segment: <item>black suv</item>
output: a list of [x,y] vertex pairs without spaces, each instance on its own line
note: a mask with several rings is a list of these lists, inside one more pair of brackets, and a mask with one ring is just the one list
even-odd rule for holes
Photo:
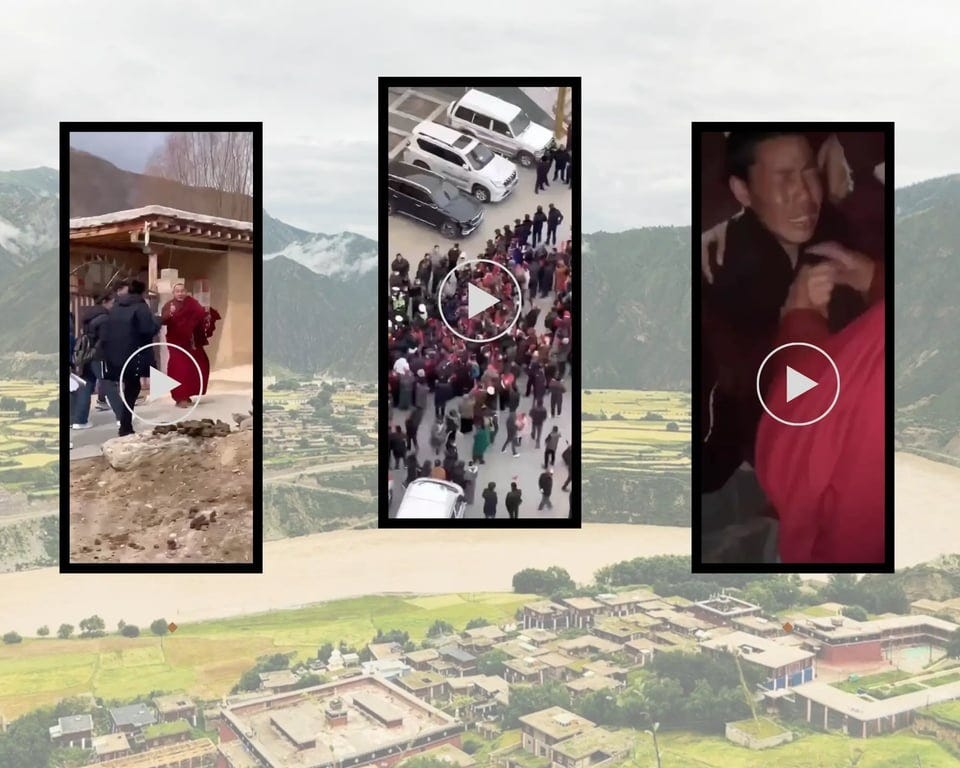
[[465,237],[476,230],[483,218],[483,207],[479,202],[464,194],[438,174],[398,161],[390,163],[388,177],[388,214],[399,213],[421,221],[436,228],[447,238],[454,239]]

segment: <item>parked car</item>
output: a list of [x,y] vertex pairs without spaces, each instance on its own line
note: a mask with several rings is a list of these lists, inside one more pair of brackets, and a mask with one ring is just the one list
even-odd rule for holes
[[442,235],[450,239],[458,239],[467,236],[477,229],[483,218],[483,208],[476,200],[462,193],[452,184],[434,172],[405,163],[395,161],[390,164],[388,178],[388,213],[406,215],[438,229]]
[[499,202],[513,192],[517,185],[518,177],[516,166],[510,161],[495,152],[475,138],[438,123],[424,121],[414,128],[406,151],[408,160],[415,166],[428,169],[444,176],[460,189],[470,194],[481,202]]
[[395,519],[452,519],[463,518],[466,506],[463,489],[458,485],[448,481],[431,478],[417,478],[408,485],[400,502]]
[[509,158],[515,158],[523,167],[532,167],[545,152],[556,147],[553,131],[536,123],[520,108],[499,98],[472,88],[448,107],[447,114],[451,126],[457,130],[479,139],[487,145]]

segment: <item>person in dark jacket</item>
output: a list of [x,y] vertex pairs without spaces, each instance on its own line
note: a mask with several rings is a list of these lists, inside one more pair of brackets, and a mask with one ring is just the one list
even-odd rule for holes
[[511,412],[507,417],[507,436],[500,453],[504,453],[508,445],[511,447],[513,457],[518,457],[519,434],[519,430],[515,413]]
[[442,379],[437,382],[434,394],[435,415],[437,419],[441,419],[445,416],[446,405],[453,397],[453,384],[447,379]]
[[553,181],[559,179],[563,182],[567,182],[566,170],[570,157],[565,145],[561,145],[554,154],[554,168]]
[[[84,380],[85,384],[72,394],[72,429],[89,429],[92,425],[89,421],[92,393],[98,381],[102,379],[102,363],[98,346],[98,330],[106,319],[109,309],[109,296],[101,295],[96,297],[94,305],[82,308],[80,326],[75,332],[74,351],[78,340],[85,339],[84,347],[92,357],[82,360],[73,359],[77,374]],[[117,421],[122,415],[122,404],[118,403]]]
[[151,310],[144,300],[146,287],[143,282],[135,280],[130,283],[128,292],[118,296],[105,321],[99,327],[98,332],[104,366],[104,382],[107,387],[108,397],[122,386],[124,408],[120,420],[119,437],[133,434],[133,410],[141,390],[141,377],[149,375],[149,368],[153,360],[152,349],[142,350],[143,346],[151,343],[161,327],[160,319]]
[[399,469],[402,461],[406,453],[407,445],[406,439],[402,427],[397,425],[394,432],[390,434],[389,441],[390,449],[395,461],[395,469]]
[[418,452],[419,448],[417,436],[422,417],[423,411],[416,407],[405,420],[406,444],[407,450],[416,449]]
[[561,415],[563,402],[563,395],[567,389],[560,378],[555,378],[550,381],[548,387],[550,394],[550,412],[551,418]]
[[518,487],[517,482],[512,482],[510,491],[505,498],[505,506],[511,519],[518,519],[519,509],[522,502],[522,492]]
[[412,451],[406,456],[406,466],[407,472],[404,487],[410,484],[413,480],[417,479],[420,469],[416,453]]
[[536,175],[536,179],[535,194],[544,189],[549,186],[548,175],[551,163],[551,160],[549,156],[545,154],[544,157],[537,162]]
[[[556,245],[557,235],[557,229],[564,219],[563,214],[551,202],[548,206],[547,221],[547,228],[546,243],[549,245]],[[550,277],[552,281],[552,269]]]
[[547,411],[541,399],[535,399],[534,404],[529,413],[531,420],[532,430],[531,435],[535,443],[535,448],[539,450],[541,446],[541,438],[543,426],[547,417]]
[[483,490],[482,495],[484,504],[483,511],[485,518],[490,519],[494,519],[496,515],[498,502],[498,497],[495,488],[497,483],[493,482],[489,482],[487,487]]
[[550,498],[553,486],[553,471],[552,467],[544,471],[539,478],[539,488],[542,495],[538,510],[543,510],[545,507],[551,509],[553,508],[552,502]]

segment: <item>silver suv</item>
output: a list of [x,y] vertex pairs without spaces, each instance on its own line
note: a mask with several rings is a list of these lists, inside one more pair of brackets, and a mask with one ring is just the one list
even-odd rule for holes
[[413,129],[405,160],[414,165],[443,175],[455,185],[481,202],[499,202],[508,196],[516,187],[518,177],[515,165],[494,152],[475,138],[436,123],[425,120]]
[[447,114],[452,127],[484,142],[488,146],[510,158],[515,158],[524,167],[532,167],[547,150],[555,148],[556,144],[552,131],[532,121],[528,115],[518,107],[494,96],[472,88],[448,107]]

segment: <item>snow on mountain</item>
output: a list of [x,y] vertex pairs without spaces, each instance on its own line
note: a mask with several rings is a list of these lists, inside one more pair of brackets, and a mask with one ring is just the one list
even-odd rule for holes
[[269,259],[282,255],[308,268],[314,272],[326,276],[353,277],[362,275],[376,268],[378,259],[376,242],[368,238],[349,232],[345,232],[334,235],[316,234],[304,239],[291,242],[280,250],[273,253],[265,254],[264,258]]

